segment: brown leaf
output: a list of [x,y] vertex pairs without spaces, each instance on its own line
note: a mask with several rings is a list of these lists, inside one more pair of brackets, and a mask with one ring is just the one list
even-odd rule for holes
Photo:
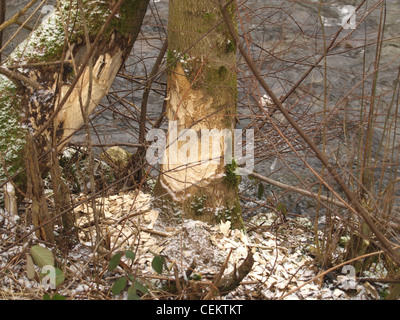
[[27,254],[27,264],[26,266],[27,276],[29,280],[33,280],[34,279],[36,274],[34,266],[34,263],[32,258],[31,255]]

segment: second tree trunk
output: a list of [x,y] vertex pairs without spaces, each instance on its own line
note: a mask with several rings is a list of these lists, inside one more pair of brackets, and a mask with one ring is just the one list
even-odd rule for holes
[[[231,160],[233,131],[236,123],[237,101],[236,45],[230,36],[218,5],[215,1],[209,0],[200,1],[194,0],[171,0],[169,11],[168,38],[169,47],[167,60],[170,67],[168,77],[167,117],[169,122],[169,129],[166,137],[167,147],[161,167],[161,173],[155,194],[167,198],[168,207],[177,213],[183,213],[184,218],[205,221],[213,224],[224,221],[230,221],[233,228],[242,228],[241,208],[238,197],[238,189],[239,177],[234,174],[235,162]],[[232,4],[229,9],[232,14],[232,20],[235,21],[235,8]]]

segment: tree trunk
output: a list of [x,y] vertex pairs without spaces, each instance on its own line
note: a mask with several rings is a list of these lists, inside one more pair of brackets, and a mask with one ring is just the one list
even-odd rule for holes
[[[0,25],[1,25],[5,22],[6,10],[6,1],[4,0],[0,0]],[[4,31],[0,30],[0,48],[2,48],[3,44],[3,32]],[[2,59],[2,54],[0,51],[0,63]]]
[[[18,185],[23,185],[26,180],[33,182],[49,170],[49,165],[52,153],[61,150],[69,140],[74,132],[84,124],[84,113],[89,116],[109,90],[120,68],[130,53],[142,24],[150,0],[124,0],[117,1],[96,0],[59,0],[54,11],[43,19],[42,23],[24,42],[19,45],[5,62],[6,68],[1,66],[0,107],[0,148],[3,168],[0,172],[1,179],[8,179],[24,168],[24,152],[29,155],[25,137],[30,134],[35,142],[31,145],[36,148],[40,167],[36,177],[19,175]],[[33,190],[39,200],[43,197],[43,190]],[[78,5],[79,1],[86,11],[81,14]],[[33,188],[37,187],[43,189],[41,184],[30,184]],[[27,174],[33,174],[33,170],[27,170]],[[56,166],[58,161],[52,161]]]
[[[100,1],[82,0],[85,7],[84,22],[78,9],[78,1],[72,1],[72,7],[69,0],[61,0],[57,8],[27,40],[17,47],[6,63],[9,68],[15,70],[15,66],[30,64],[30,68],[20,68],[22,75],[40,84],[39,90],[25,89],[25,96],[29,125],[35,130],[43,131],[42,140],[55,134],[55,138],[61,147],[67,143],[70,136],[84,124],[80,101],[85,102],[90,99],[88,114],[90,114],[109,90],[118,71],[131,51],[132,47],[141,27],[142,22],[149,0],[125,0],[116,17],[112,19],[107,28],[101,30],[116,5],[109,1]],[[89,34],[90,44],[85,42],[85,28]],[[92,65],[90,69],[88,53],[92,55]],[[48,129],[43,127],[49,125]]]
[[27,143],[25,148],[26,154],[26,169],[28,181],[27,182],[28,188],[27,192],[28,196],[32,201],[32,221],[36,229],[36,234],[38,238],[51,243],[54,243],[54,237],[53,228],[54,222],[51,218],[48,209],[44,192],[44,184],[41,178],[41,173],[39,168],[39,164],[37,150],[34,140],[27,134]]
[[[224,22],[218,3],[212,0],[171,0],[169,10],[168,37],[168,63],[171,67],[168,76],[167,116],[169,121],[169,128],[167,138],[167,146],[161,168],[161,174],[154,193],[163,199],[162,205],[176,212],[181,210],[184,218],[216,223],[229,220],[233,228],[242,228],[241,208],[238,197],[238,189],[239,177],[235,175],[235,162],[229,164],[232,160],[232,143],[237,111],[236,45],[232,39]],[[229,7],[232,13],[232,20],[235,21],[235,7],[232,3]]]
[[77,231],[75,228],[75,216],[74,212],[71,208],[71,193],[69,188],[67,184],[63,181],[61,172],[59,164],[59,160],[56,152],[53,152],[52,155],[50,173],[51,171],[51,179],[54,193],[55,215],[61,215],[62,222],[64,234],[71,242],[75,241],[78,237]]

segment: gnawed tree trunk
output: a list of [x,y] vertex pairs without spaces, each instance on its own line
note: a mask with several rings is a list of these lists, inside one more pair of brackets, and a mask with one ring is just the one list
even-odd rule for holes
[[[117,1],[95,0],[59,0],[55,9],[29,37],[14,50],[1,69],[0,102],[0,130],[0,148],[3,167],[0,174],[3,181],[24,169],[24,150],[28,165],[36,163],[29,151],[34,148],[40,161],[39,171],[27,170],[28,180],[23,173],[18,176],[17,185],[23,186],[25,181],[30,182],[30,188],[42,206],[43,186],[34,182],[49,170],[50,159],[64,147],[74,132],[84,124],[84,112],[89,116],[109,90],[120,68],[130,53],[142,24],[150,0],[123,0]],[[66,191],[65,186],[59,185],[55,194],[61,197],[64,194],[64,200],[58,199],[61,206],[69,199],[67,194],[58,192],[62,190]],[[59,169],[53,169],[53,183],[59,181]],[[27,147],[25,135],[32,136],[32,146]],[[78,8],[79,1],[84,8],[83,17]],[[40,223],[51,218],[40,216]],[[68,217],[64,217],[67,224],[72,223]],[[53,165],[58,165],[57,161],[53,161]],[[41,215],[47,215],[44,210]],[[89,44],[85,39],[91,40]]]
[[[225,142],[228,149],[232,143],[237,111],[236,45],[229,34],[223,19],[218,3],[212,0],[171,0],[169,10],[168,37],[168,63],[172,66],[168,75],[167,115],[170,126],[167,137],[167,147],[161,168],[161,174],[154,193],[164,200],[161,204],[176,212],[181,210],[184,218],[198,220],[214,224],[223,221],[229,220],[233,228],[242,228],[241,208],[238,197],[238,189],[239,177],[235,175],[235,162],[229,163],[232,155],[225,152]],[[235,7],[233,3],[229,8],[232,13],[232,20],[235,21]],[[188,146],[191,150],[188,154],[184,151]],[[214,137],[213,151],[210,148]]]

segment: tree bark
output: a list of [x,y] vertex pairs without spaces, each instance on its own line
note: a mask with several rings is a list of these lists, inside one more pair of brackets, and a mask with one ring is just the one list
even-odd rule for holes
[[64,235],[71,240],[71,242],[75,241],[78,237],[77,231],[75,228],[75,216],[74,212],[71,208],[71,193],[68,185],[64,182],[62,178],[62,174],[60,169],[58,156],[56,152],[53,152],[52,155],[50,173],[51,171],[51,179],[54,193],[55,213],[57,216],[61,215],[61,218],[63,227]]
[[[26,170],[32,189],[32,193],[39,199],[40,206],[46,205],[42,202],[44,185],[34,182],[48,172],[52,154],[61,150],[84,121],[83,110],[90,115],[110,89],[117,73],[131,51],[142,24],[150,0],[122,0],[118,1],[92,0],[82,0],[85,10],[81,16],[77,0],[59,0],[53,13],[44,18],[40,26],[22,43],[17,47],[6,61],[2,79],[9,78],[7,85],[0,85],[0,117],[14,126],[0,126],[0,147],[3,169],[0,173],[1,178],[7,179],[15,173],[23,171],[25,164],[31,165],[35,170]],[[32,147],[36,149],[39,171],[29,159]],[[26,134],[34,139],[32,146],[27,146]],[[19,184],[23,184],[26,179],[24,175],[19,175],[20,180]],[[29,156],[24,163],[24,153]],[[57,168],[52,172],[57,175]],[[52,162],[57,166],[57,161]]]
[[[5,22],[6,12],[6,1],[4,0],[0,0],[0,25],[1,25]],[[2,48],[3,44],[3,32],[4,31],[0,30],[0,48]],[[2,54],[0,51],[0,63],[2,59]]]
[[[237,101],[236,45],[226,28],[218,3],[212,0],[171,0],[169,10],[168,37],[168,63],[170,67],[168,77],[167,115],[170,126],[167,137],[167,146],[161,169],[161,174],[154,193],[163,199],[162,205],[174,211],[182,211],[184,218],[208,222],[213,224],[229,220],[233,228],[242,228],[241,208],[238,197],[238,189],[239,177],[234,174],[235,163],[230,164],[233,132],[236,123]],[[233,3],[229,8],[232,13],[232,21],[235,22],[235,7]],[[215,138],[212,151],[210,145],[213,140],[209,138]],[[182,135],[185,129],[193,130]],[[187,147],[192,151],[184,152]],[[185,141],[190,136],[189,142]]]
[[32,201],[32,217],[33,223],[36,229],[36,234],[38,238],[51,243],[54,243],[54,224],[49,213],[44,192],[44,184],[41,176],[36,145],[34,140],[27,134],[27,143],[25,148],[26,152],[26,167],[28,183],[27,181],[28,188],[27,192],[28,196]]

